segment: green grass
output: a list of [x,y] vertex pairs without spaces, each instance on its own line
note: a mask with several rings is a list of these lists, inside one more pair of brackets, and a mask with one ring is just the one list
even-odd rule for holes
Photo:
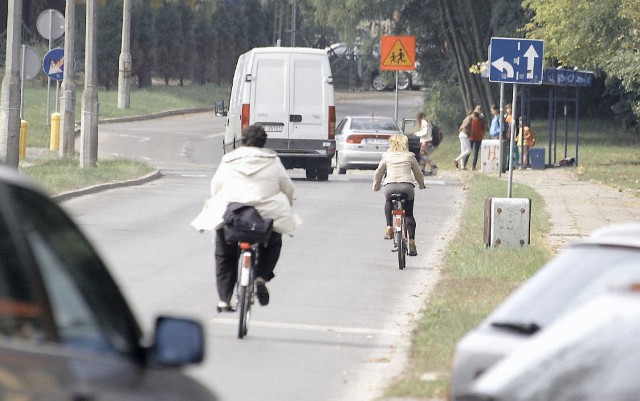
[[[449,244],[443,263],[441,277],[423,310],[413,334],[412,345],[406,369],[388,388],[385,395],[389,397],[444,397],[448,383],[447,377],[454,347],[458,339],[477,324],[505,297],[550,258],[550,252],[545,245],[544,236],[548,230],[548,218],[542,198],[529,187],[517,184],[512,187],[514,198],[532,198],[531,243],[528,248],[485,248],[483,235],[484,199],[488,197],[504,197],[505,180],[477,174],[469,182],[462,219],[465,223]],[[424,381],[420,378],[426,373],[440,374],[440,379],[433,381]]]
[[[579,166],[570,169],[578,179],[595,181],[624,190],[632,191],[636,196],[640,196],[640,135],[623,131],[621,123],[616,121],[592,120],[582,119],[580,123],[578,158]],[[432,157],[440,169],[453,169],[452,160],[460,153],[459,142],[456,130],[445,129],[445,139]],[[548,132],[546,120],[536,120],[532,125],[537,135],[537,147],[544,147],[548,153]],[[561,123],[562,127],[558,127],[555,159],[556,163],[565,157],[565,144],[564,127]],[[571,124],[568,128],[566,143],[567,151],[567,158],[575,157],[576,153],[575,146],[576,138],[575,129]]]
[[[80,168],[78,158],[59,159],[54,156],[32,163],[22,163],[20,170],[42,186],[51,194],[56,194],[102,183],[137,178],[152,171],[151,167],[142,162],[122,159],[110,160],[99,160],[96,168]],[[143,115],[178,109],[210,107],[217,100],[228,100],[230,88],[211,85],[202,86],[196,85],[183,87],[159,85],[144,89],[132,88],[130,96],[130,109],[122,110],[117,107],[118,97],[117,90],[99,91],[100,119]],[[47,87],[36,81],[25,84],[24,118],[28,123],[27,147],[49,149],[51,130],[47,123]],[[76,120],[80,121],[83,86],[77,86],[76,91]],[[50,91],[51,98],[50,113],[55,112],[56,87]]]
[[[118,97],[117,89],[108,91],[102,90],[98,92],[98,99],[100,106],[100,119],[142,115],[177,109],[209,107],[213,107],[216,100],[228,101],[230,91],[228,87],[221,87],[213,85],[199,86],[201,85],[174,86],[156,85],[149,88],[140,89],[133,87],[130,94],[130,109],[122,110],[117,107]],[[47,107],[47,87],[38,81],[30,81],[25,84],[24,97],[24,108],[23,115],[28,124],[27,147],[42,148],[49,148],[51,129],[48,124]],[[75,118],[78,123],[81,117],[83,86],[76,86],[76,99]],[[50,113],[54,113],[56,109],[55,101],[57,89],[52,87],[50,93],[51,103],[49,107]]]
[[128,180],[149,174],[154,169],[144,163],[125,159],[114,159],[99,161],[96,168],[80,168],[78,160],[70,158],[52,158],[43,160],[31,166],[20,168],[23,173],[42,186],[52,195],[62,193],[72,189],[83,188],[99,184]]

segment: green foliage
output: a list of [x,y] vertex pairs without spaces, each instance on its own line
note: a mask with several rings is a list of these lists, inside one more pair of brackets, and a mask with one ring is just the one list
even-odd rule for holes
[[181,54],[180,32],[182,32],[182,24],[177,7],[172,2],[165,1],[154,19],[155,24],[154,29],[156,40],[156,51],[155,70],[163,79],[166,85],[178,77],[177,59]]
[[154,62],[155,36],[153,16],[150,6],[150,0],[143,0],[134,3],[132,7],[132,21],[136,21],[131,26],[131,38],[132,76],[137,77],[138,87],[144,87],[151,86],[152,82],[152,71]]
[[99,60],[100,68],[97,68],[97,74],[98,82],[108,90],[117,85],[119,70],[119,56],[121,51],[122,25],[122,0],[109,1],[98,7],[98,13],[96,35],[96,44],[97,60]]
[[637,0],[612,0],[604,2],[594,2],[587,0],[562,0],[551,2],[540,0],[525,0],[522,4],[534,13],[530,23],[526,25],[528,36],[545,40],[545,57],[561,66],[576,67],[583,69],[601,70],[610,78],[608,92],[620,97],[620,103],[613,108],[622,119],[636,124],[640,116],[640,73],[637,66],[640,62],[640,56],[638,52],[640,48],[640,9]]

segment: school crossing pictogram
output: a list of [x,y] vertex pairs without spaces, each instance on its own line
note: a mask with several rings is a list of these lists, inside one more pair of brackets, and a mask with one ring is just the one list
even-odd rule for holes
[[383,36],[381,43],[381,61],[380,70],[415,70],[415,37],[411,36]]

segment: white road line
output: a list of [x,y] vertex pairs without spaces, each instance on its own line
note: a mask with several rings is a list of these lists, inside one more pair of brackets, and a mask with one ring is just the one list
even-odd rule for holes
[[[282,329],[287,329],[311,331],[322,332],[329,332],[355,334],[369,334],[395,336],[401,335],[400,333],[395,331],[378,329],[364,328],[352,328],[332,326],[311,325],[305,324],[298,324],[258,321],[251,320],[249,325],[253,326]],[[230,318],[215,318],[209,321],[215,324],[238,324],[238,320]]]

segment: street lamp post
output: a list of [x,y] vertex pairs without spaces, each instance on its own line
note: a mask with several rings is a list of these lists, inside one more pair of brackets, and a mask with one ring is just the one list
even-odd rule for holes
[[132,59],[130,51],[130,36],[131,14],[131,0],[123,0],[123,15],[122,38],[121,51],[119,59],[118,99],[118,109],[129,109],[130,107],[131,66]]

